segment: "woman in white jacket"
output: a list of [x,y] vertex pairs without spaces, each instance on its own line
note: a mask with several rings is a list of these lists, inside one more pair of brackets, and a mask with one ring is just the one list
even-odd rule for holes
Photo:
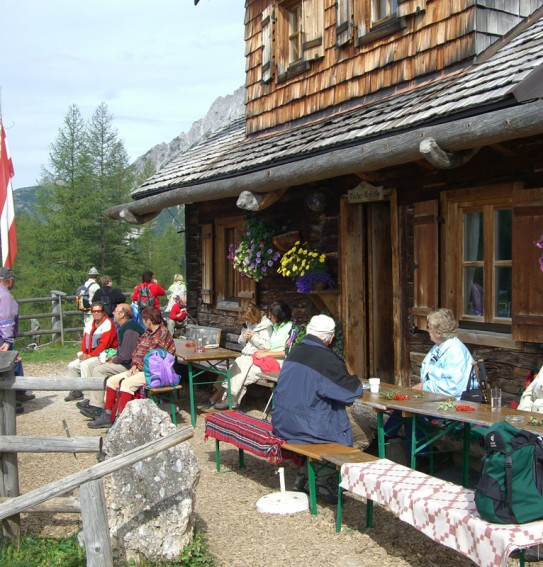
[[[238,338],[238,342],[242,347],[241,355],[236,358],[231,368],[231,390],[233,402],[233,407],[237,407],[246,391],[246,386],[258,380],[257,373],[261,371],[259,367],[253,365],[253,360],[252,356],[255,352],[269,349],[273,326],[271,321],[261,309],[253,303],[249,303],[246,308],[241,314],[240,319],[244,321],[241,333]],[[226,399],[226,390],[227,386],[226,381],[212,395],[207,406],[201,409],[205,410],[220,409],[218,401],[226,400],[224,409],[228,409],[228,403]]]
[[517,409],[532,412],[543,413],[543,367],[542,367],[536,377],[529,385],[523,393],[520,400],[519,405]]

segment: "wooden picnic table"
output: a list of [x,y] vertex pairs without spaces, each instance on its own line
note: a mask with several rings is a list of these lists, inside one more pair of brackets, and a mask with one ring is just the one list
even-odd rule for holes
[[214,348],[204,348],[204,352],[195,352],[195,346],[196,341],[184,339],[174,339],[176,349],[175,356],[187,365],[189,380],[189,392],[191,416],[191,423],[194,428],[196,425],[196,412],[194,394],[194,378],[198,377],[206,372],[211,372],[223,377],[219,380],[207,381],[198,383],[205,384],[213,384],[221,382],[226,378],[227,388],[227,396],[229,407],[232,410],[232,399],[230,382],[231,374],[230,369],[231,361],[239,356],[240,352],[220,347]]
[[[458,401],[450,396],[443,395],[390,384],[381,384],[379,394],[372,394],[365,388],[361,402],[371,407],[377,412],[378,442],[379,457],[385,458],[384,414],[395,410],[402,412],[403,417],[412,419],[412,430],[410,464],[411,468],[415,469],[417,455],[461,424],[463,429],[463,464],[462,477],[463,485],[467,487],[469,471],[469,456],[471,425],[477,425],[487,427],[507,419],[523,419],[512,425],[539,434],[543,434],[543,425],[532,425],[528,423],[531,413],[504,407],[497,411],[492,412],[490,405],[471,402]],[[416,438],[416,416],[421,416],[436,420],[442,420],[429,437],[422,440]],[[446,410],[438,410],[438,405],[445,400],[453,400],[456,405],[469,405],[476,408],[472,411],[457,411],[453,408]],[[386,394],[396,392],[410,396],[410,400],[403,400],[387,399]]]

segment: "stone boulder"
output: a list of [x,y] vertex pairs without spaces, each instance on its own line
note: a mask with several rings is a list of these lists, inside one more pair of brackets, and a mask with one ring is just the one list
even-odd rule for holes
[[[109,524],[115,563],[144,558],[151,560],[175,560],[186,545],[192,542],[194,517],[195,489],[199,480],[200,472],[197,459],[188,441],[104,477],[104,482]],[[104,446],[105,458],[111,458],[154,440],[171,434],[177,427],[171,423],[170,416],[150,400],[144,399],[130,402],[108,433]]]

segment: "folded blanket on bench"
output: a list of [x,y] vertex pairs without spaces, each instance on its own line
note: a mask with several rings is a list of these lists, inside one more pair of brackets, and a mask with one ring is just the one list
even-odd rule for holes
[[242,412],[232,410],[205,415],[205,441],[209,437],[232,444],[240,449],[246,450],[258,456],[267,458],[270,463],[277,464],[281,462],[283,458],[280,447],[286,442],[275,436],[272,431],[272,424],[268,422],[248,415]]
[[481,519],[476,509],[473,491],[408,468],[385,459],[369,463],[343,465],[341,471],[341,487],[363,497],[385,506],[402,520],[416,528],[436,542],[449,547],[468,557],[481,567],[505,567],[508,555],[515,549],[522,549],[543,542],[543,521],[521,524],[492,524]]

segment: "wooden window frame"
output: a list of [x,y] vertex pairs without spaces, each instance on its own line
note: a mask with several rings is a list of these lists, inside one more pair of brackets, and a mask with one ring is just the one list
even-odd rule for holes
[[[243,216],[238,217],[229,217],[215,221],[214,269],[215,302],[218,309],[227,310],[240,310],[248,301],[255,301],[256,295],[256,284],[253,279],[243,278],[239,272],[233,269],[231,262],[226,258],[229,252],[226,236],[226,231],[232,229],[239,234],[244,226]],[[229,297],[226,296],[226,286],[229,279],[233,279],[233,296]]]
[[[511,317],[497,317],[495,307],[495,269],[498,265],[512,267],[512,261],[498,262],[494,259],[495,242],[494,231],[494,213],[499,210],[512,210],[512,184],[502,185],[448,192],[443,199],[443,208],[445,220],[444,231],[444,251],[442,255],[445,290],[444,298],[448,307],[452,309],[459,321],[461,326],[470,327],[477,331],[483,331],[511,333]],[[483,235],[484,249],[483,260],[479,262],[465,262],[464,257],[464,213],[483,212]],[[464,314],[464,268],[468,266],[483,268],[483,292],[484,304],[483,315]]]
[[[276,82],[281,83],[309,70],[314,62],[321,60],[324,56],[324,4],[322,0],[286,0],[278,3],[275,13],[274,35],[276,42],[274,49],[274,56],[276,68]],[[291,25],[291,14],[298,9],[297,21],[299,27],[293,31]],[[293,57],[292,41],[297,43],[297,57]]]

